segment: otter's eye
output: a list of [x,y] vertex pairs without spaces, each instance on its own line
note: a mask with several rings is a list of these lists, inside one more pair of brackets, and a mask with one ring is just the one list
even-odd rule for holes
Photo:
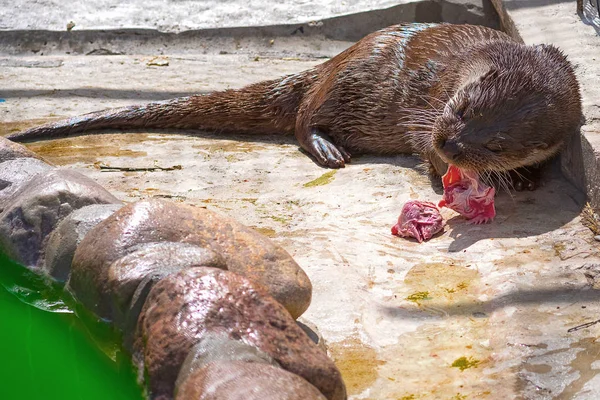
[[486,149],[492,152],[496,153],[500,153],[502,150],[502,146],[497,142],[488,142],[485,146]]

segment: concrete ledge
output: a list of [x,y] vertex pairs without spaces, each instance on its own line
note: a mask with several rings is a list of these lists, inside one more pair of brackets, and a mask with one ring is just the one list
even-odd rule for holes
[[71,4],[56,0],[45,0],[44,15],[40,18],[39,13],[42,6],[33,2],[16,7],[7,0],[0,0],[0,8],[4,8],[4,17],[0,22],[0,31],[82,31],[100,31],[124,29],[151,30],[163,33],[184,33],[188,31],[240,29],[237,27],[293,26],[310,25],[314,26],[329,25],[345,31],[360,39],[359,32],[366,25],[374,26],[383,23],[382,28],[403,21],[431,21],[447,18],[448,22],[463,23],[480,23],[477,19],[497,19],[496,13],[489,0],[364,0],[342,1],[337,0],[272,2],[261,0],[232,1],[206,0],[199,2],[192,0],[162,0],[132,1],[127,4],[117,0],[101,0]]
[[392,7],[372,10],[312,21],[275,25],[207,28],[201,25],[182,32],[163,31],[138,26],[134,23],[124,26],[117,25],[107,28],[91,26],[81,30],[77,27],[70,31],[63,30],[59,31],[37,24],[34,29],[20,29],[17,23],[13,29],[0,31],[0,55],[54,55],[69,54],[73,55],[152,54],[219,54],[226,53],[267,55],[272,54],[305,55],[328,57],[333,56],[368,34],[388,26],[404,22],[441,22],[474,24],[498,28],[500,24],[496,13],[488,0],[429,0],[403,3]]
[[581,129],[581,135],[576,135],[567,146],[561,160],[563,172],[577,187],[585,192],[591,204],[595,207],[600,207],[600,38],[593,27],[585,24],[578,15],[576,3],[571,1],[557,0],[539,0],[533,1],[511,0],[492,0],[505,30],[512,36],[528,44],[551,43],[561,48],[575,66],[577,75],[580,82],[585,123]]

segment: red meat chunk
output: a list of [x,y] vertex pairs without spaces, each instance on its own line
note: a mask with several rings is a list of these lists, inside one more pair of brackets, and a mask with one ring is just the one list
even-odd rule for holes
[[495,216],[494,197],[495,193],[495,189],[482,183],[479,179],[477,174],[473,172],[460,169],[450,164],[447,172],[442,178],[444,189],[444,194],[443,198],[438,205],[440,207],[447,207],[461,214],[471,222],[477,224],[486,223],[492,221]]
[[398,220],[398,223],[391,228],[392,234],[404,237],[413,237],[420,243],[429,239],[435,234],[443,229],[444,224],[443,219],[437,207],[433,203],[429,202],[413,200],[408,202],[404,205]]

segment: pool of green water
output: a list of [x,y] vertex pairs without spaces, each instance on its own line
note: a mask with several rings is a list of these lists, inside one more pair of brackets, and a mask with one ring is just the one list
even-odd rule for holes
[[62,301],[62,291],[50,286],[0,255],[0,399],[9,400],[46,399],[77,400],[137,400],[143,398],[141,389],[136,382],[135,373],[128,356],[121,354],[117,345],[119,338],[104,327],[101,341],[89,325],[85,326],[82,322]]

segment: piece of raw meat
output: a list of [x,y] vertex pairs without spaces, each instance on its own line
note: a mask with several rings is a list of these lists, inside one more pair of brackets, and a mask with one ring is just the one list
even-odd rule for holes
[[406,203],[403,207],[397,224],[392,227],[392,234],[404,237],[413,237],[420,243],[429,239],[435,234],[443,229],[444,224],[443,219],[437,207],[433,203],[424,201],[413,200]]
[[442,178],[444,189],[444,195],[438,206],[452,209],[467,218],[471,223],[480,224],[492,221],[495,216],[494,197],[495,193],[495,189],[482,183],[479,179],[477,173],[470,171],[462,170],[455,166],[450,165],[446,173]]

